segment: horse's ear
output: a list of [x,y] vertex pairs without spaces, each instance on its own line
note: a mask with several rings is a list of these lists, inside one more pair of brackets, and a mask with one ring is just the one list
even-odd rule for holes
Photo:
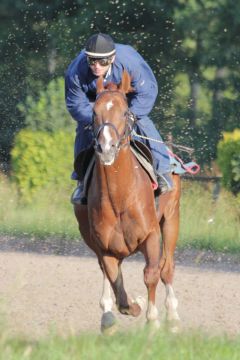
[[124,70],[122,75],[122,79],[121,82],[118,87],[119,91],[121,91],[125,94],[130,93],[128,92],[133,92],[134,90],[131,85],[131,77],[127,71],[125,70]]
[[100,76],[97,81],[96,84],[96,90],[97,94],[98,94],[104,91],[105,90],[104,85],[103,78],[104,77]]

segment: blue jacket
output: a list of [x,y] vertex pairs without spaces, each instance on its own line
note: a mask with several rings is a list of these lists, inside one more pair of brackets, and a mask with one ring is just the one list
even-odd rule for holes
[[[129,109],[136,115],[138,119],[140,119],[148,115],[152,109],[158,92],[157,82],[153,73],[149,66],[137,51],[128,45],[116,44],[116,57],[111,69],[111,73],[106,78],[106,84],[109,82],[120,83],[123,70],[126,69],[132,78],[131,86],[135,89],[134,92],[128,95]],[[86,125],[90,123],[92,119],[92,107],[91,102],[95,101],[96,97],[96,82],[97,78],[91,71],[88,65],[86,56],[84,50],[82,50],[69,66],[66,72],[65,81],[65,95],[67,107],[72,117],[81,125]]]

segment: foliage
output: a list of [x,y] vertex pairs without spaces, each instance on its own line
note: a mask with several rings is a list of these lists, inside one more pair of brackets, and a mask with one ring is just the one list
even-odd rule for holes
[[73,212],[72,206],[69,200],[75,183],[67,181],[63,181],[61,185],[49,184],[44,188],[39,189],[32,195],[31,202],[27,202],[21,197],[17,191],[16,184],[9,181],[6,177],[0,176],[0,202],[6,204],[0,210],[0,230],[1,234],[27,238],[31,244],[34,240],[39,241],[46,239],[50,242],[55,239],[55,241],[79,239],[79,233],[76,221]]
[[199,249],[208,249],[215,251],[238,253],[240,252],[240,226],[239,222],[240,216],[240,197],[236,197],[222,188],[216,200],[216,184],[201,185],[191,184],[187,181],[183,181],[182,184],[181,210],[180,223],[180,236],[178,246],[183,248],[188,247],[193,247]]
[[[74,216],[70,198],[75,182],[64,179],[61,184],[49,183],[43,188],[35,188],[35,192],[32,196],[32,201],[27,204],[24,198],[18,196],[16,186],[10,182],[5,178],[0,178],[0,203],[4,204],[4,208],[0,209],[0,233],[5,234],[32,239],[52,239],[58,241],[65,239],[72,241],[80,237],[76,220]],[[182,187],[180,237],[177,246],[180,248],[192,247],[190,248],[210,249],[214,251],[221,251],[240,254],[240,227],[239,223],[240,213],[240,193],[237,198],[227,191],[222,190],[217,201],[213,201],[213,190],[211,184],[209,189],[202,186],[183,181]]]
[[[176,140],[195,147],[198,162],[207,162],[216,156],[216,146],[223,131],[231,131],[237,127],[240,99],[240,74],[239,69],[240,47],[240,3],[232,0],[178,0],[170,1],[128,0],[121,2],[117,0],[97,2],[93,0],[85,1],[51,1],[46,7],[46,2],[39,0],[32,2],[22,0],[14,1],[3,0],[0,6],[0,76],[2,95],[0,102],[1,124],[0,159],[9,160],[9,152],[15,132],[25,125],[25,112],[20,112],[16,105],[20,102],[28,108],[29,103],[37,105],[39,90],[45,89],[52,79],[63,75],[67,66],[84,45],[88,36],[95,31],[109,32],[117,42],[125,42],[132,45],[144,56],[151,66],[158,80],[160,92],[152,117],[165,136],[171,130]],[[183,88],[183,96],[178,95]],[[43,104],[43,98],[38,105]],[[42,120],[45,114],[40,114]]]
[[220,141],[218,145],[218,163],[222,172],[223,176],[223,183],[226,188],[230,190],[236,195],[240,190],[240,129],[236,129],[231,133],[226,131],[223,135],[223,140]]
[[17,106],[25,119],[25,124],[28,129],[41,131],[54,132],[64,128],[64,131],[73,131],[73,122],[71,118],[66,109],[64,98],[64,78],[58,78],[49,82],[45,91],[41,89],[38,94],[37,98],[29,94],[26,98],[25,103],[21,103]]
[[59,185],[69,181],[72,168],[72,154],[73,134],[70,134],[63,131],[59,131],[51,134],[49,133],[38,131],[34,132],[25,129],[20,131],[15,138],[15,145],[12,151],[12,162],[13,176],[19,187],[20,193],[26,201],[30,201],[33,195],[37,190],[50,184]]
[[138,331],[119,332],[113,336],[107,337],[91,333],[61,337],[56,335],[51,335],[45,338],[35,341],[19,338],[9,338],[4,331],[1,331],[0,351],[3,359],[16,360],[21,359],[44,360],[98,360],[100,359],[109,360],[113,358],[116,360],[127,360],[134,359],[138,360],[147,359],[157,360],[160,359],[183,360],[224,360],[228,359],[235,360],[239,359],[240,341],[239,337],[231,338],[223,335],[219,336],[207,335],[200,332],[184,332],[179,335],[173,334],[162,330],[152,334],[151,330],[147,329],[138,329]]

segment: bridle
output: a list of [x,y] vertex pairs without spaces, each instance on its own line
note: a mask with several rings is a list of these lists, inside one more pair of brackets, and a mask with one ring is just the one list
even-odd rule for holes
[[[125,121],[125,126],[122,132],[120,134],[119,132],[115,125],[110,122],[106,122],[100,125],[99,127],[95,128],[94,125],[95,118],[95,114],[93,111],[93,114],[92,123],[90,127],[92,131],[95,151],[100,152],[101,152],[101,147],[99,143],[99,138],[101,133],[104,129],[104,128],[108,127],[113,129],[117,137],[117,142],[115,145],[116,152],[118,153],[121,148],[129,144],[130,140],[126,141],[130,136],[133,130],[134,122],[134,120],[131,112],[128,108],[124,115]],[[115,93],[120,94],[124,99],[127,103],[127,99],[125,95],[119,91],[105,90],[99,94],[96,100],[96,102],[101,98],[103,94],[111,92],[111,93]]]

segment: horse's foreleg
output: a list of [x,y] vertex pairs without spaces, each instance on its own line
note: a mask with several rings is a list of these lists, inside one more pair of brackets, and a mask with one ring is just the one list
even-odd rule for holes
[[113,301],[111,295],[111,286],[109,281],[106,275],[104,270],[102,268],[103,272],[103,284],[102,295],[100,301],[100,306],[103,311],[103,314],[101,320],[101,332],[110,334],[115,332],[116,328],[116,321],[115,316],[114,316],[112,311],[113,305]]
[[109,281],[104,271],[103,276],[103,284],[102,295],[100,301],[100,306],[102,309],[104,313],[111,311],[112,311],[113,303],[113,301],[111,295],[111,286]]
[[141,247],[141,251],[142,251],[145,257],[146,263],[144,270],[144,281],[148,291],[148,304],[147,311],[146,315],[148,323],[152,324],[158,328],[160,324],[158,318],[158,310],[155,304],[155,300],[156,288],[159,281],[160,273],[159,263],[160,253],[159,238],[159,234],[151,233]]
[[123,279],[121,269],[121,261],[112,256],[104,255],[102,260],[103,262],[104,269],[108,278],[110,282],[116,298],[116,304],[119,311],[123,314],[135,316],[139,315],[141,311],[141,307],[137,303],[133,303],[128,297],[124,287]]

